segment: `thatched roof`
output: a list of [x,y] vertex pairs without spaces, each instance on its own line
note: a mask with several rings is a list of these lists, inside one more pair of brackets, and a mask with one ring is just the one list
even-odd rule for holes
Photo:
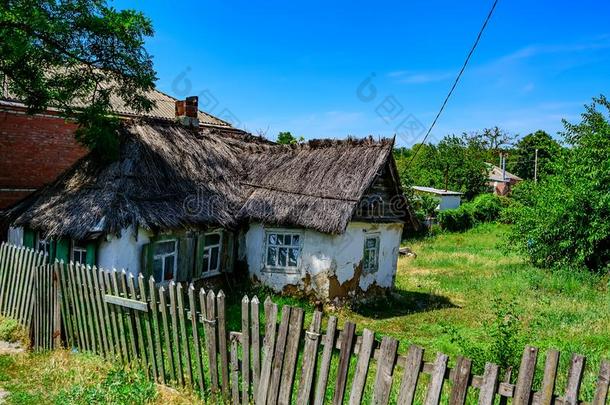
[[106,165],[90,155],[82,159],[55,181],[7,212],[16,225],[25,225],[45,232],[50,236],[68,236],[79,239],[106,233],[117,233],[131,224],[154,230],[192,228],[203,226],[235,227],[242,221],[254,220],[281,225],[306,227],[329,233],[343,233],[359,201],[384,166],[391,162],[392,140],[312,141],[306,144],[290,146],[277,145],[235,129],[191,129],[172,123],[149,120],[139,120],[123,124],[121,131],[121,150],[119,160]]

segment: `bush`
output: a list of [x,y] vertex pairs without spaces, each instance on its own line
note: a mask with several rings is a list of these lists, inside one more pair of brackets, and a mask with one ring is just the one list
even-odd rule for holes
[[439,212],[437,219],[442,229],[454,232],[464,231],[472,227],[475,222],[469,204],[465,204],[456,209],[451,209]]
[[498,219],[503,208],[503,203],[502,198],[493,194],[483,194],[476,197],[470,204],[472,207],[472,213],[475,220],[480,223],[487,222],[492,222]]
[[16,320],[8,318],[0,318],[0,340],[9,342],[13,343],[18,342],[24,342],[27,338],[27,334],[23,327],[19,324]]
[[[533,264],[541,267],[556,268],[563,267],[572,269],[585,268],[595,271],[607,272],[610,267],[610,177],[610,102],[602,96],[588,106],[579,124],[564,123],[566,130],[564,134],[566,143],[571,146],[556,161],[553,168],[553,174],[542,177],[537,184],[528,184],[523,186],[523,191],[528,191],[527,195],[519,196],[523,203],[515,210],[513,218],[514,222],[509,239],[509,246],[528,257]],[[600,105],[604,111],[598,111]]]

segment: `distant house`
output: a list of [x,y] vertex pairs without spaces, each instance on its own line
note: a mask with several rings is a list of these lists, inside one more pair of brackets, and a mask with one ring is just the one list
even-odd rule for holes
[[454,191],[438,189],[430,187],[412,186],[413,190],[419,194],[426,194],[436,196],[439,200],[439,205],[437,209],[439,211],[450,209],[454,209],[459,207],[461,203],[461,197],[463,193]]
[[488,185],[494,194],[499,195],[505,195],[509,194],[513,186],[523,179],[497,166],[490,163],[486,163],[488,170]]
[[403,226],[410,217],[406,205],[393,204],[403,209],[388,209],[402,194],[392,153],[393,140],[320,140],[298,145],[278,145],[230,127],[200,127],[195,116],[177,105],[175,119],[143,118],[124,122],[119,133],[121,143],[119,160],[109,163],[101,161],[92,155],[85,156],[53,182],[37,191],[7,211],[12,241],[47,251],[52,259],[81,262],[106,268],[125,268],[129,273],[151,275],[160,283],[205,280],[246,268],[251,278],[280,291],[311,294],[323,299],[346,297],[393,287]]

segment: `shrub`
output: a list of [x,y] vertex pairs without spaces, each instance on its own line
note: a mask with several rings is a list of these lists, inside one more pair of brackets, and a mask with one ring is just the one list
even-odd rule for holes
[[501,197],[491,194],[483,194],[476,197],[470,204],[472,207],[472,213],[476,222],[492,222],[498,219],[503,208],[503,202]]
[[24,342],[27,338],[27,334],[23,327],[19,324],[16,320],[8,318],[0,318],[0,340],[9,342],[13,343],[18,342]]
[[587,107],[580,124],[564,123],[566,129],[564,133],[565,140],[571,147],[558,158],[553,168],[553,174],[541,178],[537,184],[529,184],[522,187],[530,187],[528,195],[522,197],[522,204],[515,212],[508,245],[528,257],[534,265],[551,268],[564,267],[574,269],[583,268],[603,272],[610,268],[610,167],[610,103],[605,97],[600,97]]
[[474,225],[474,220],[470,206],[465,204],[456,209],[451,209],[439,212],[437,218],[442,229],[455,232],[465,231]]

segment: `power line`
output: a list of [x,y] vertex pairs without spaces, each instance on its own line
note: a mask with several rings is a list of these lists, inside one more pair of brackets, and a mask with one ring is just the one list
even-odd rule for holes
[[444,109],[448,101],[456,87],[467,65],[477,46],[488,23],[491,18],[494,11],[499,0],[495,0],[488,14],[466,59],[454,82],[441,107],[424,137],[421,143],[419,143],[412,157],[406,166],[410,166],[420,149],[422,144],[424,144],[431,132]]

